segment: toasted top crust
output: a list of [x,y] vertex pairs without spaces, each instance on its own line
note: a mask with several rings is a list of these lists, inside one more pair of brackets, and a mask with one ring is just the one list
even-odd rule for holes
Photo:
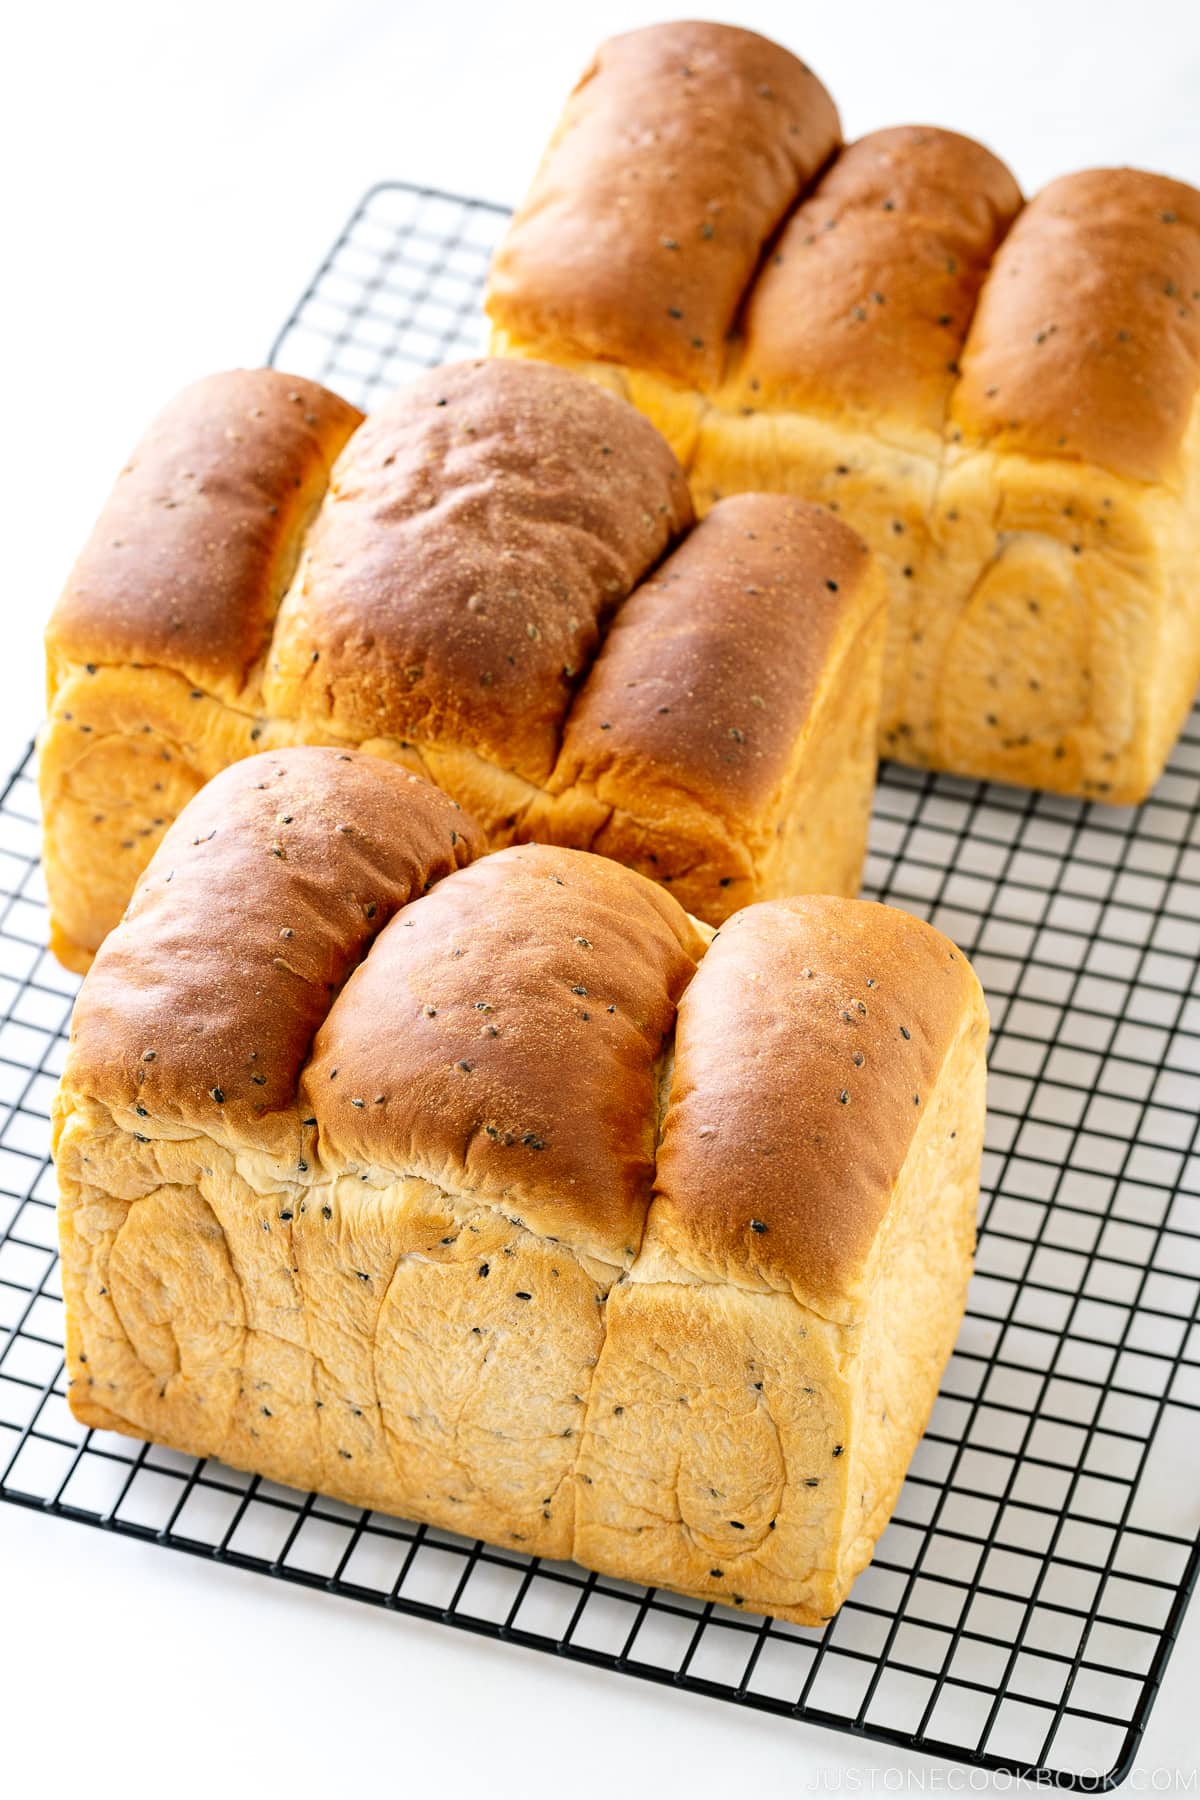
[[295,1087],[315,1031],[347,975],[395,910],[483,849],[482,832],[454,802],[420,779],[378,759],[329,749],[299,748],[245,759],[220,773],[191,801],[164,839],[141,879],[124,919],[102,945],[75,1008],[64,1084],[118,1109],[142,1109],[157,1122],[207,1133],[229,1143],[278,1149],[296,1140]]
[[1171,475],[1200,382],[1200,192],[1178,181],[1130,169],[1089,170],[1054,181],[1029,204],[1002,247],[984,288],[963,358],[963,378],[954,398],[953,419],[967,440],[989,440],[998,449],[1087,461],[1135,481],[1159,481]]
[[549,338],[584,355],[625,361],[706,387],[719,379],[725,340],[766,241],[841,140],[836,109],[820,82],[789,52],[752,32],[720,25],[678,21],[618,36],[603,44],[569,100],[533,186],[493,264],[487,307],[496,324],[523,339]]
[[362,414],[317,384],[269,368],[215,374],[184,389],[155,420],[126,465],[69,579],[48,626],[47,645],[51,663],[154,663],[177,671],[225,699],[240,695],[266,643],[281,595],[294,569],[304,529],[326,486],[331,466]]
[[573,373],[529,362],[485,361],[439,368],[405,389],[363,424],[338,464],[294,584],[281,609],[265,690],[268,705],[282,712],[318,717],[347,734],[460,742],[535,782],[548,777],[576,680],[594,656],[605,619],[693,517],[685,480],[664,439],[633,409]]
[[857,141],[838,158],[809,199],[791,216],[754,289],[747,308],[744,345],[731,378],[729,400],[737,405],[787,407],[818,412],[902,415],[911,423],[940,435],[961,349],[987,265],[1021,204],[1020,191],[1006,167],[980,144],[952,132],[916,126],[880,131]]
[[860,1286],[870,1251],[939,1070],[965,1020],[973,1018],[982,1034],[986,1017],[978,983],[966,959],[937,930],[909,915],[875,903],[808,897],[751,906],[723,925],[680,1006],[673,1083],[659,1155],[652,1228],[656,1239],[692,1268],[791,1291],[816,1310],[839,1317]]
[[604,858],[566,849],[527,844],[491,855],[408,906],[392,923],[348,984],[318,1036],[302,1094],[317,1121],[322,1159],[421,1172],[445,1186],[494,1200],[538,1230],[618,1264],[632,1260],[640,1241],[652,1181],[658,1122],[656,1065],[674,1021],[676,1002],[703,951],[703,938],[675,900],[649,880]]
[[[790,1290],[829,1317],[849,1314],[919,1121],[958,1033],[987,1026],[979,986],[965,959],[933,928],[891,908],[824,897],[760,904],[733,916],[705,955],[705,934],[665,890],[623,866],[585,852],[528,844],[479,859],[480,831],[442,793],[380,758],[302,747],[246,760],[221,773],[188,805],[142,878],[125,920],[108,938],[78,996],[63,1087],[70,1097],[107,1104],[124,1127],[149,1139],[187,1137],[274,1156],[287,1172],[417,1174],[496,1205],[534,1230],[615,1267],[633,1261],[650,1215],[650,1248],[707,1277]],[[660,1145],[661,1096],[678,1006],[674,1072]]]
[[616,619],[568,721],[555,787],[602,783],[606,771],[619,761],[623,787],[663,788],[703,794],[706,805],[734,820],[757,819],[771,806],[793,762],[839,634],[854,630],[884,599],[865,545],[847,526],[822,508],[781,496],[748,494],[721,501],[626,604]]

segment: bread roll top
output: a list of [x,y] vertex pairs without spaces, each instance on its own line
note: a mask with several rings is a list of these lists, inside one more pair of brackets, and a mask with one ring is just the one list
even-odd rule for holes
[[359,429],[338,464],[296,578],[281,610],[265,686],[266,705],[277,712],[322,720],[346,736],[453,741],[538,783],[549,774],[575,686],[594,656],[607,618],[693,518],[686,483],[665,441],[642,416],[590,383],[550,365],[496,361],[460,364],[431,372],[397,394]]
[[421,1173],[448,1189],[491,1201],[538,1232],[617,1265],[631,1263],[640,1243],[654,1173],[661,1064],[679,1000],[706,940],[677,903],[655,883],[606,859],[567,849],[529,844],[498,852],[446,881],[399,913],[349,982],[320,1032],[302,1084],[303,1105],[317,1120],[322,1162]]
[[333,462],[362,416],[355,408],[313,382],[270,369],[218,373],[186,387],[157,417],[129,459],[52,615],[46,636],[52,675],[56,664],[153,663],[178,672],[223,698],[236,701],[249,684],[269,638],[278,604],[295,567],[305,529],[324,492]]
[[203,1131],[234,1147],[290,1153],[297,1137],[296,1085],[315,1033],[346,977],[393,912],[484,848],[482,833],[454,802],[422,780],[378,759],[329,749],[296,748],[239,761],[208,782],[172,826],[143,874],[124,919],[102,945],[75,1008],[65,1084],[136,1119],[147,1116],[188,1132]]
[[840,635],[852,633],[883,604],[883,594],[864,543],[848,527],[822,508],[779,495],[745,494],[720,502],[621,609],[569,718],[557,782],[597,784],[618,759],[629,782],[672,782],[685,792],[702,792],[709,806],[733,820],[761,816],[793,764]]
[[671,1096],[658,1157],[652,1231],[657,1245],[711,1278],[790,1292],[819,1313],[836,1319],[851,1314],[897,1181],[952,1044],[964,1027],[986,1032],[986,1014],[978,981],[965,957],[938,930],[902,911],[869,902],[809,897],[752,905],[723,925],[680,1005]]
[[1200,191],[1165,177],[1125,168],[1083,171],[1053,182],[1031,201],[1004,242],[985,285],[963,358],[963,376],[954,398],[953,421],[968,442],[985,440],[999,449],[1089,462],[1134,481],[1171,481],[1200,383]]
[[621,35],[603,44],[571,96],[526,200],[492,266],[488,308],[497,323],[521,339],[549,338],[581,354],[623,361],[706,387],[720,378],[727,335],[767,240],[841,141],[836,108],[817,78],[791,53],[752,32],[711,23],[675,22]]
[[1006,165],[975,141],[947,130],[912,126],[875,132],[847,148],[789,220],[749,296],[742,344],[725,394],[729,404],[752,409],[782,407],[841,416],[894,415],[939,437],[975,301],[991,258],[1022,203],[1020,192]]
[[663,888],[623,866],[587,852],[528,843],[479,858],[479,829],[438,790],[379,758],[299,747],[237,763],[201,791],[166,837],[80,991],[62,1088],[73,1104],[96,1101],[142,1141],[212,1139],[234,1152],[251,1183],[312,1185],[349,1174],[378,1184],[415,1175],[605,1265],[610,1279],[649,1246],[701,1278],[789,1291],[827,1317],[855,1317],[871,1252],[950,1050],[962,1032],[987,1030],[980,988],[965,958],[934,928],[892,908],[823,897],[764,903],[737,913],[712,940]]

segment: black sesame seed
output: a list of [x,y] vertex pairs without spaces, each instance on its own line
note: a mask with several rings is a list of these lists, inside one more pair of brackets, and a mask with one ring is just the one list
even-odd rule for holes
[[844,1446],[840,1444],[834,1446],[832,1454],[836,1458],[841,1456],[844,1450]]
[[532,1294],[527,1291],[521,1290],[516,1292],[514,1297],[519,1300],[526,1301],[532,1299]]
[[903,1039],[907,1041],[911,1041],[911,1033],[907,1027],[901,1025],[900,1029],[900,1033]]
[[211,1098],[218,1104],[223,1104],[225,1097],[223,1090],[218,1086],[214,1086],[210,1091]]
[[757,1234],[763,1234],[767,1232],[768,1228],[765,1222],[753,1217],[750,1222],[750,1227],[753,1232]]
[[477,1274],[479,1278],[487,1278],[490,1271],[490,1266],[486,1261],[480,1264]]

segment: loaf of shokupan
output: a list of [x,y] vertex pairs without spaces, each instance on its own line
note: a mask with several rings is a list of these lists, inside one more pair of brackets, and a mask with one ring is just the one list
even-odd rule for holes
[[743,30],[683,22],[632,33],[604,44],[578,86],[493,266],[488,301],[495,351],[571,364],[628,397],[664,430],[685,465],[699,512],[743,489],[783,491],[825,503],[860,530],[886,568],[891,609],[881,714],[881,750],[906,762],[1126,804],[1143,798],[1163,768],[1200,676],[1200,193],[1172,179],[1126,169],[1086,171],[1052,183],[1026,206],[1005,165],[971,139],[926,126],[881,130],[841,149],[836,111],[824,90],[790,53]]
[[530,843],[481,856],[485,833],[443,795],[393,764],[353,752],[303,747],[242,761],[213,779],[171,828],[82,986],[54,1118],[70,1402],[78,1419],[501,1545],[812,1625],[835,1612],[889,1517],[957,1331],[971,1262],[984,1111],[985,1006],[969,964],[936,929],[892,908],[833,897],[786,899],[741,909],[713,937],[659,884],[592,853]]
[[80,971],[117,920],[164,829],[205,781],[240,756],[301,741],[364,747],[430,778],[475,813],[494,846],[536,838],[604,852],[672,886],[688,909],[714,923],[753,899],[804,891],[857,891],[874,780],[876,720],[886,609],[883,580],[856,534],[824,510],[782,496],[737,496],[696,527],[684,477],[663,438],[633,409],[577,375],[541,365],[484,361],[431,371],[367,420],[321,387],[269,370],[218,375],[186,390],[158,419],[126,468],[56,607],[48,632],[50,711],[39,757],[53,948]]

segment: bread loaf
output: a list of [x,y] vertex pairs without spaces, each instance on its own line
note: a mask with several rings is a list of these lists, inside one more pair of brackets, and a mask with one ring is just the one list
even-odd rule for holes
[[297,742],[363,747],[428,777],[475,813],[493,846],[535,838],[605,851],[671,887],[691,911],[715,922],[751,899],[798,891],[856,891],[869,813],[885,609],[881,578],[854,532],[812,506],[777,496],[738,496],[696,527],[684,478],[667,444],[637,412],[576,375],[535,364],[484,362],[431,371],[366,420],[315,385],[268,370],[215,376],[182,393],[135,452],[71,577],[47,632],[51,708],[39,759],[54,948],[81,970],[114,923],[166,826],[207,779],[240,756]]
[[169,830],[81,989],[54,1118],[70,1402],[76,1418],[492,1542],[811,1625],[836,1610],[889,1516],[959,1324],[970,1265],[981,1146],[986,1012],[969,963],[929,925],[880,905],[823,897],[750,905],[711,938],[663,887],[608,859],[558,846],[523,845],[480,856],[485,834],[449,800],[400,768],[354,752],[299,747],[242,761],[216,777]]
[[[1125,169],[1088,171],[1053,183],[1026,206],[1005,165],[967,137],[925,126],[878,131],[840,151],[830,98],[784,51],[734,28],[680,22],[606,43],[574,95],[493,266],[487,302],[496,352],[569,364],[630,399],[663,429],[685,465],[699,512],[744,489],[784,492],[824,503],[860,531],[885,567],[891,604],[881,712],[881,750],[906,762],[1128,804],[1143,798],[1161,772],[1200,679],[1200,595],[1191,574],[1200,539],[1200,194],[1175,180]],[[812,153],[792,163],[793,191],[774,208],[731,209],[727,185],[801,140]],[[616,289],[579,244],[612,245],[647,276]],[[703,121],[683,181],[673,145],[690,106]],[[676,341],[694,327],[707,349],[684,358]],[[746,254],[745,230],[757,229],[757,257]]]

